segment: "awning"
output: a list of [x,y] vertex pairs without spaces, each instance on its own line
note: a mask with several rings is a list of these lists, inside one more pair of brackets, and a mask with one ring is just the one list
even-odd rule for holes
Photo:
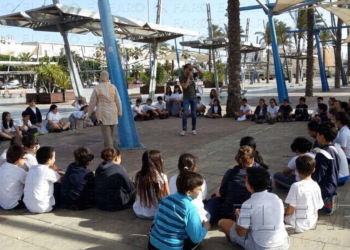
[[305,2],[305,0],[276,0],[275,6],[274,6],[273,10],[274,14],[276,12],[281,12],[286,9],[300,3]]
[[[34,31],[59,32],[57,25],[59,24],[63,29],[65,31],[76,34],[87,34],[90,32],[97,36],[102,36],[102,31],[99,12],[87,10],[61,4],[54,4],[34,9],[2,16],[0,16],[0,24],[7,26],[20,27],[33,29]],[[136,42],[148,43],[161,42],[184,36],[198,36],[198,32],[165,26],[117,16],[112,16],[116,38],[130,40]]]
[[[327,10],[335,15],[342,20],[345,24],[349,26],[350,24],[350,9],[345,8],[341,8],[334,6],[324,5],[320,5],[320,7],[322,7],[326,10]],[[349,43],[350,41],[350,35],[342,42],[343,43]]]

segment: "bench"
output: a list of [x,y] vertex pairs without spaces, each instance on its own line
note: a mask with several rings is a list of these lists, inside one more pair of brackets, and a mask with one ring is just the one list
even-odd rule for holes
[[11,98],[12,97],[12,93],[9,92],[9,90],[5,90],[3,94],[2,92],[3,99],[4,97],[5,99],[7,94],[8,98]]

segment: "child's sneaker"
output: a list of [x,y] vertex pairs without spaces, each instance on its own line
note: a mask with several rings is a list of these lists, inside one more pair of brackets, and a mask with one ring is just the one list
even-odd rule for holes
[[196,130],[192,130],[192,134],[194,135],[198,135],[197,134]]
[[332,215],[335,211],[336,213],[338,202],[338,196],[336,194],[331,197],[327,197],[325,200],[325,209],[324,211],[326,215]]
[[181,134],[181,136],[185,136],[186,135],[186,131],[182,131]]

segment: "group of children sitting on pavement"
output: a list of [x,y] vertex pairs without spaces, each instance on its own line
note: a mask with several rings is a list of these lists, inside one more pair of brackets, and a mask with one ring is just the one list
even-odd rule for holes
[[[78,147],[73,154],[75,159],[64,172],[55,165],[56,154],[53,147],[40,147],[38,139],[33,135],[12,138],[10,147],[1,155],[0,170],[0,206],[6,210],[26,207],[30,212],[37,213],[49,212],[56,207],[77,210],[83,210],[92,207],[108,211],[118,211],[132,207],[136,216],[143,219],[152,219],[153,223],[150,233],[148,249],[194,249],[204,238],[213,223],[218,223],[219,229],[232,241],[247,249],[288,249],[290,245],[286,225],[294,228],[296,232],[304,232],[315,227],[318,219],[318,210],[322,209],[327,216],[333,214],[337,208],[337,187],[343,185],[349,179],[350,147],[350,119],[347,113],[339,111],[332,113],[332,120],[327,121],[311,120],[308,125],[309,134],[317,141],[313,144],[304,137],[296,137],[290,147],[296,154],[282,171],[273,175],[275,187],[289,189],[285,209],[281,199],[272,192],[270,169],[257,149],[255,139],[249,136],[242,138],[235,158],[237,165],[225,173],[220,185],[210,199],[207,199],[207,184],[198,171],[198,158],[192,154],[186,153],[180,155],[177,166],[179,173],[169,179],[164,172],[162,153],[157,150],[146,150],[142,156],[142,165],[133,182],[121,164],[121,152],[114,148],[105,148],[101,153],[102,161],[94,173],[88,168],[94,157],[93,153],[86,147]],[[262,228],[261,219],[265,220]]]

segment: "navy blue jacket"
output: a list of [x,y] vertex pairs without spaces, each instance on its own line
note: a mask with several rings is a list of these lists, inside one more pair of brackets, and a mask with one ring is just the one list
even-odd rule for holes
[[341,161],[335,148],[332,148],[333,144],[321,147],[319,147],[329,153],[333,159],[328,159],[325,155],[321,153],[317,153],[315,158],[316,162],[316,166],[315,171],[312,175],[312,179],[319,184],[321,190],[322,198],[324,199],[336,193],[338,184],[339,171],[340,161]]
[[282,113],[282,115],[289,115],[289,113],[293,111],[293,108],[289,105],[285,106],[283,105],[282,104],[279,108],[278,112]]
[[95,206],[94,189],[95,183],[94,179],[94,175],[92,171],[88,169],[84,166],[78,167],[75,163],[71,163],[68,167],[62,179],[61,188],[61,199],[60,197],[61,207],[68,209],[82,210]]
[[[259,106],[257,106],[254,112],[254,115],[258,115],[259,116],[261,108],[260,104]],[[266,116],[267,112],[267,106],[268,105],[264,104],[263,109],[263,116]]]
[[303,117],[309,116],[308,115],[308,106],[306,104],[302,105],[299,104],[296,106],[295,113],[296,116],[301,115]]
[[32,107],[27,107],[25,111],[27,111],[30,115],[30,123],[31,121],[32,125],[35,125],[37,123],[42,123],[42,116],[40,111],[36,106],[36,113],[34,113],[32,109],[30,108]]
[[96,204],[99,209],[103,210],[114,211],[123,209],[125,205],[129,204],[134,201],[135,193],[135,188],[134,184],[130,179],[124,167],[123,167],[112,162],[102,162],[96,170],[95,175],[95,194]]

